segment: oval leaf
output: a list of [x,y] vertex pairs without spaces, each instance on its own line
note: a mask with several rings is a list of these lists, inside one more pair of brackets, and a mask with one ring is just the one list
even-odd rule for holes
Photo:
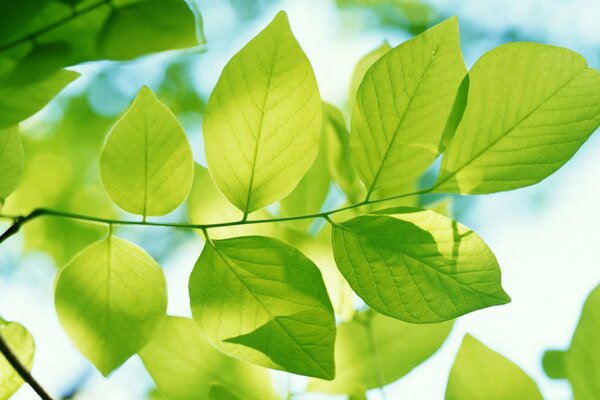
[[[19,324],[14,322],[7,322],[0,317],[0,334],[13,353],[26,368],[31,369],[33,362],[35,347],[33,338],[26,328]],[[23,383],[22,379],[1,353],[0,356],[0,400],[7,400],[18,390]]]
[[335,321],[332,307],[320,273],[315,264],[297,250],[275,239],[258,236],[249,236],[207,243],[191,275],[189,285],[191,305],[194,318],[217,348],[234,357],[260,365],[293,373],[330,379],[334,376],[333,352],[335,336]]
[[352,121],[351,145],[353,158],[358,173],[368,189],[367,199],[376,191],[392,189],[410,182],[424,171],[438,156],[441,137],[459,85],[466,72],[459,45],[458,25],[456,18],[451,18],[391,50],[381,57],[367,72],[358,90]]
[[317,155],[322,114],[320,95],[311,65],[291,32],[286,14],[281,11],[269,26],[260,33],[235,55],[226,65],[208,102],[203,128],[203,133],[209,170],[219,188],[231,202],[246,214],[272,203],[288,195],[308,170]]
[[24,165],[24,152],[18,128],[14,127],[7,129],[0,129],[0,206],[9,194],[16,188],[22,173]]
[[455,221],[431,211],[408,208],[400,208],[364,215],[334,226],[333,233],[334,254],[338,267],[355,292],[372,308],[385,315],[413,323],[427,323],[445,321],[479,309],[507,303],[511,300],[501,287],[499,267],[495,257],[485,243],[472,231]]
[[167,214],[179,206],[187,197],[192,186],[194,164],[190,146],[182,127],[168,108],[158,100],[150,89],[143,87],[127,111],[110,132],[103,151],[100,165],[103,184],[108,194],[117,205],[128,212],[145,216],[157,216]]
[[439,177],[435,186],[437,191],[467,194],[488,193],[509,190],[535,184],[553,173],[569,160],[600,124],[600,73],[588,67],[583,57],[567,49],[532,43],[508,43],[488,52],[477,61],[469,73],[468,92],[464,113],[443,158]]
[[104,240],[93,244],[79,253],[57,276],[55,294],[55,302],[57,313],[62,325],[80,352],[92,362],[102,374],[106,376],[149,342],[161,326],[166,314],[167,299],[165,278],[161,268],[144,250],[125,240],[112,236]]

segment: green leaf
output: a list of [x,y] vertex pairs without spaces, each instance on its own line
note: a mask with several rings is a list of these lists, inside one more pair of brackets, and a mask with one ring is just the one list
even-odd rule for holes
[[462,344],[451,369],[445,396],[445,400],[461,400],[465,399],[474,400],[504,399],[517,400],[542,400],[542,396],[536,384],[523,370],[501,355],[487,347],[472,336],[468,334],[464,338]]
[[36,113],[71,82],[75,80],[80,74],[76,72],[67,70],[58,70],[41,80],[30,82],[24,85],[13,85],[0,82],[0,129],[7,128],[14,125]]
[[[435,353],[441,346],[452,329],[453,321],[434,324],[410,324],[370,311],[355,315],[354,320],[341,324],[338,328],[335,353],[336,378],[330,382],[314,379],[309,382],[308,390],[322,393],[341,394],[358,392],[379,387],[380,383],[378,377],[380,373],[384,385],[392,383],[404,376]],[[376,347],[376,354],[373,349],[373,342]]]
[[117,237],[110,236],[106,239],[93,244],[79,253],[57,276],[55,291],[55,303],[58,316],[63,327],[81,353],[93,363],[102,374],[106,376],[149,342],[163,324],[166,313],[167,299],[165,278],[161,268],[144,250],[133,244]]
[[209,399],[209,386],[214,385],[219,385],[226,390],[245,400],[276,400],[268,370],[248,364],[226,356],[211,346],[195,322],[190,319],[168,316],[162,328],[152,341],[139,353],[144,364],[161,392],[171,400]]
[[441,137],[458,88],[466,72],[459,45],[458,23],[455,17],[439,24],[420,35],[398,46],[381,57],[367,72],[359,88],[353,113],[351,143],[353,160],[360,176],[367,188],[369,197],[376,191],[390,189],[410,182],[424,171],[438,156]]
[[572,387],[575,400],[583,400],[600,398],[600,382],[598,378],[600,374],[600,344],[598,340],[598,333],[600,329],[600,286],[597,286],[590,294],[586,300],[576,329],[569,348],[565,352],[553,350],[546,352],[543,360],[544,368],[548,376],[557,379],[568,379]]
[[6,198],[17,186],[22,174],[24,166],[24,153],[20,135],[17,127],[6,129],[0,129],[0,207]]
[[270,24],[235,55],[226,65],[208,102],[203,128],[203,133],[209,170],[219,188],[231,202],[246,214],[261,208],[283,198],[291,192],[312,165],[318,151],[322,115],[321,102],[317,85],[311,65],[291,32],[286,14],[281,11]]
[[335,336],[335,324],[333,311],[319,269],[298,250],[275,239],[257,236],[250,236],[211,242],[207,242],[190,278],[189,286],[192,314],[213,345],[228,355],[263,366],[303,375],[332,379],[334,375],[333,351]]
[[553,173],[569,160],[600,124],[600,73],[588,67],[583,57],[567,49],[532,43],[509,43],[492,50],[481,57],[469,71],[468,94],[462,119],[455,129],[455,133],[447,132],[452,138],[445,153],[435,191],[467,194],[489,193],[514,189],[535,184]]
[[191,148],[183,129],[175,117],[165,105],[159,101],[150,89],[142,87],[130,107],[110,132],[103,150],[100,165],[102,181],[108,194],[117,205],[130,213],[155,216],[167,214],[179,206],[188,196],[192,185],[194,164]]
[[216,384],[210,385],[209,394],[209,400],[242,400],[233,394],[223,386]]
[[[0,317],[0,334],[13,353],[26,368],[31,369],[33,362],[35,347],[33,338],[26,328],[15,322],[7,322]],[[0,400],[8,400],[20,387],[23,383],[22,379],[5,358],[0,353]]]
[[[106,21],[99,37],[99,47],[101,55],[106,59],[121,60],[134,58],[140,55],[171,49],[186,48],[205,43],[205,39],[201,35],[197,40],[195,32],[191,27],[195,26],[194,16],[185,1],[178,0],[152,0],[138,2],[114,9]],[[197,30],[201,33],[201,29]]]
[[393,49],[386,40],[380,46],[368,53],[358,61],[353,71],[350,83],[349,94],[349,98],[351,106],[354,105],[357,93],[360,85],[371,66],[383,56]]
[[333,245],[336,264],[354,291],[372,308],[381,313],[407,322],[426,323],[445,321],[479,309],[507,303],[511,300],[501,287],[499,266],[495,257],[485,243],[473,231],[458,223],[433,211],[410,208],[398,208],[371,213],[334,226],[333,233]]

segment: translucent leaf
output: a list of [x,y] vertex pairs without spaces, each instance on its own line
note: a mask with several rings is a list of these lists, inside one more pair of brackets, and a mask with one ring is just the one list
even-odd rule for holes
[[111,236],[84,249],[58,274],[55,290],[55,303],[58,316],[63,327],[81,353],[92,362],[103,375],[107,375],[148,343],[160,328],[164,321],[166,313],[167,299],[165,278],[161,268],[144,250],[131,243],[119,238]]
[[[446,322],[435,324],[410,324],[370,311],[355,315],[354,320],[341,324],[338,328],[335,355],[336,371],[336,378],[331,382],[315,379],[311,380],[308,387],[309,391],[334,394],[345,394],[363,391],[392,383],[404,376],[435,353],[441,346],[452,329],[453,322]],[[374,342],[377,354],[373,349]],[[380,383],[379,373],[382,379]]]
[[235,55],[226,65],[209,100],[203,126],[203,133],[209,170],[219,188],[231,202],[246,214],[281,199],[290,193],[311,166],[317,154],[322,115],[320,96],[311,65],[291,32],[286,14],[281,11],[270,24]]
[[492,50],[481,57],[469,71],[468,94],[466,101],[456,101],[464,107],[461,123],[453,122],[455,132],[446,132],[446,136],[453,136],[444,155],[436,187],[436,191],[468,194],[487,193],[514,189],[535,184],[553,173],[569,160],[600,124],[600,73],[588,67],[585,60],[579,55],[567,49],[532,43],[509,43]]
[[[33,362],[35,348],[34,341],[32,337],[25,327],[15,322],[7,322],[0,317],[0,334],[13,353],[26,368],[31,369]],[[16,392],[23,383],[22,379],[1,353],[0,356],[0,400],[7,400]]]
[[386,40],[380,46],[368,53],[358,61],[353,71],[350,83],[349,94],[349,98],[351,106],[354,106],[356,95],[360,85],[363,80],[366,73],[372,65],[384,55],[389,52],[392,48]]
[[14,127],[7,129],[0,129],[0,207],[4,200],[17,186],[22,174],[24,166],[24,152],[18,128]]
[[177,317],[167,317],[165,323],[162,328],[152,341],[139,354],[144,364],[161,392],[172,400],[209,399],[209,386],[217,385],[245,400],[276,400],[268,370],[245,363],[229,357],[218,351],[211,346],[195,322],[190,319]]
[[211,385],[209,391],[209,400],[241,400],[240,398],[233,394],[226,388],[220,385],[216,384],[217,385]]
[[459,45],[458,25],[456,18],[451,18],[389,51],[368,70],[359,88],[353,113],[351,143],[353,160],[359,175],[367,188],[369,196],[376,191],[389,189],[410,182],[424,171],[438,156],[442,134],[458,88],[466,72]]
[[202,328],[213,345],[228,355],[263,366],[303,375],[332,379],[334,375],[333,352],[335,336],[335,324],[333,311],[319,269],[299,251],[275,239],[257,236],[249,236],[207,243],[191,274],[189,286],[192,311],[194,318]]
[[445,400],[461,400],[465,399],[474,400],[504,399],[519,400],[543,400],[536,384],[523,370],[501,355],[490,349],[473,337],[467,334],[464,338],[451,370],[446,391]]
[[484,242],[472,231],[459,223],[432,211],[409,208],[398,208],[371,213],[334,226],[333,233],[334,254],[338,267],[352,288],[369,306],[382,314],[413,323],[428,323],[448,320],[479,309],[507,303],[511,300],[501,287],[500,271],[496,258]]
[[103,150],[100,166],[103,185],[111,198],[119,207],[131,213],[154,216],[167,214],[175,209],[187,198],[192,185],[194,164],[191,149],[183,128],[167,107],[157,99],[150,89],[143,87],[127,111],[116,124],[110,132]]

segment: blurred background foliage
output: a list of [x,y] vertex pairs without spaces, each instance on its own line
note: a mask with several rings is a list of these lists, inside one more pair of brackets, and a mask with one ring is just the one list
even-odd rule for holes
[[[297,190],[279,204],[254,214],[255,219],[273,214],[296,215],[331,208],[361,197],[362,187],[347,165],[347,127],[354,93],[367,67],[390,48],[452,15],[459,15],[463,51],[468,65],[491,48],[508,41],[529,40],[565,46],[582,53],[593,67],[600,67],[600,3],[596,0],[531,0],[462,2],[453,0],[195,0],[185,4],[179,0],[0,0],[0,129],[20,123],[26,159],[24,174],[17,189],[4,203],[2,213],[19,215],[40,207],[106,217],[131,218],[112,206],[99,181],[98,160],[107,132],[124,111],[141,85],[149,85],[179,118],[191,140],[197,163],[194,186],[188,202],[165,219],[208,223],[239,219],[239,211],[227,203],[206,172],[200,125],[208,96],[225,62],[281,8],[288,10],[294,32],[313,63],[324,102],[325,121],[320,156]],[[569,399],[572,390],[565,380],[551,381],[544,375],[540,361],[546,347],[568,348],[583,300],[600,279],[596,251],[589,239],[600,231],[586,222],[600,216],[600,209],[591,202],[599,169],[590,162],[600,153],[600,141],[594,138],[565,170],[535,188],[483,198],[455,198],[450,208],[453,216],[481,233],[499,257],[512,305],[459,319],[441,351],[411,373],[411,368],[437,351],[452,328],[452,323],[414,328],[382,316],[354,315],[352,294],[337,272],[327,241],[330,233],[320,225],[299,221],[282,226],[262,225],[215,230],[216,238],[250,233],[275,234],[294,244],[321,266],[340,322],[338,365],[360,363],[363,367],[345,371],[333,385],[311,381],[308,387],[365,398],[365,391],[375,387],[372,366],[363,362],[370,352],[359,343],[361,318],[374,318],[383,341],[403,338],[384,355],[386,385],[407,374],[407,378],[386,389],[389,398],[443,398],[448,373],[464,332],[473,331],[533,375],[546,399]],[[276,398],[267,387],[272,377],[278,394],[301,392],[307,381],[264,371],[228,359],[217,352],[200,352],[188,319],[170,318],[159,339],[105,381],[78,355],[60,328],[52,306],[53,274],[79,250],[106,235],[106,226],[46,217],[28,224],[21,235],[4,242],[0,256],[0,316],[25,324],[38,342],[34,372],[53,392],[76,399],[161,399],[152,379],[173,399],[200,399],[190,381],[205,390],[206,374],[230,378],[241,388],[261,399]],[[141,245],[164,266],[169,284],[169,314],[189,316],[186,281],[202,244],[193,232],[166,228],[154,229],[136,228],[119,229],[119,234]],[[556,353],[548,353],[545,364],[551,376],[577,381],[577,373]],[[404,205],[429,204],[446,213],[451,200],[427,195]],[[567,217],[574,222],[560,228],[582,231],[576,239],[561,241],[563,235],[547,233]],[[436,177],[433,168],[413,186],[425,186]],[[224,397],[232,382],[221,382],[211,389]],[[25,387],[14,398],[31,399],[34,395]],[[369,390],[370,399],[383,399],[379,390]],[[533,253],[559,251],[544,258],[529,255]],[[587,212],[556,213],[559,207]],[[571,284],[564,284],[566,269],[570,271]],[[298,399],[324,398],[299,394]],[[576,176],[579,187],[566,182]],[[168,358],[173,362],[166,368],[161,364]],[[558,240],[565,251],[555,249]]]

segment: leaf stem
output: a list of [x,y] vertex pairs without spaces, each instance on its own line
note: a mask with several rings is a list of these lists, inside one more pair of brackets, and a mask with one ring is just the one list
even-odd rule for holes
[[8,345],[0,333],[0,351],[6,359],[23,380],[36,392],[41,399],[46,400],[53,400],[52,398],[42,387],[19,360]]

